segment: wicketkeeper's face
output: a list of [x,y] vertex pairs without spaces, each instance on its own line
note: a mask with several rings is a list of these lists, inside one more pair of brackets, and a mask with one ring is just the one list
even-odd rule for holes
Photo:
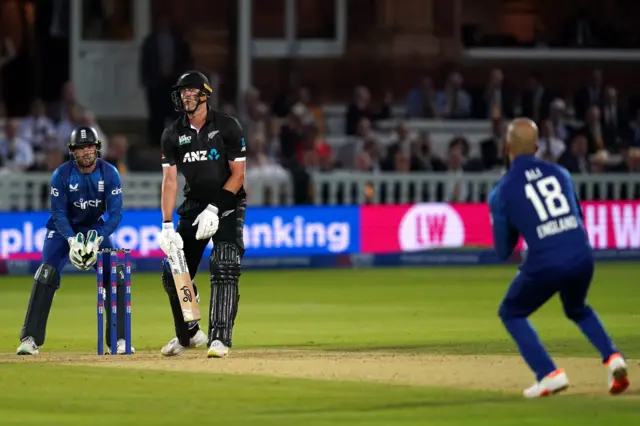
[[75,158],[77,164],[82,167],[89,167],[93,165],[96,159],[97,155],[97,146],[93,145],[87,145],[73,150],[73,154]]

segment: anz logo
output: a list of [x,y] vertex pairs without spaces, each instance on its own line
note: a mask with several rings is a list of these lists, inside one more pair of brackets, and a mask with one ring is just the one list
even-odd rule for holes
[[216,149],[214,148],[207,150],[203,150],[193,151],[185,153],[183,160],[183,163],[195,162],[208,161],[214,161],[219,159],[220,155]]

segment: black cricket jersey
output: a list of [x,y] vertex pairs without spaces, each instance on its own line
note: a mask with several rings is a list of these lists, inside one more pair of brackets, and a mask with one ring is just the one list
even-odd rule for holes
[[[198,132],[191,124],[185,114],[176,120],[164,130],[161,142],[162,157],[161,161],[162,167],[177,166],[178,170],[186,178],[186,184],[184,188],[184,195],[187,200],[210,203],[216,203],[220,201],[219,194],[231,174],[229,162],[242,162],[246,161],[247,148],[238,119],[208,107],[206,122]],[[239,198],[247,198],[243,185],[235,195]]]

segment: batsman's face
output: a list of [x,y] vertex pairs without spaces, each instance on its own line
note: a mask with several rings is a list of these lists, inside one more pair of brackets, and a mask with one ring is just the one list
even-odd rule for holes
[[96,159],[97,155],[97,148],[94,144],[80,148],[78,148],[73,151],[77,164],[82,167],[88,167],[92,166]]
[[184,105],[187,110],[192,110],[197,107],[199,92],[200,94],[200,89],[194,88],[185,88],[181,90],[181,97]]

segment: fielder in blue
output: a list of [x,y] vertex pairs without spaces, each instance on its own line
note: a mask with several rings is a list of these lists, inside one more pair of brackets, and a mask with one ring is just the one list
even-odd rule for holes
[[509,258],[521,235],[528,245],[528,253],[499,308],[499,315],[509,333],[515,341],[522,356],[536,376],[536,382],[522,393],[526,398],[534,398],[550,395],[566,389],[569,384],[566,373],[557,367],[543,346],[527,318],[558,292],[566,316],[573,321],[600,353],[608,372],[610,394],[619,394],[628,388],[629,382],[625,360],[606,332],[596,313],[586,302],[587,295],[594,272],[594,258],[587,234],[583,226],[582,212],[569,172],[557,165],[536,158],[538,135],[537,126],[530,119],[518,118],[509,125],[507,136],[507,156],[511,165],[489,195],[489,200],[495,249],[502,259]]
[[[52,173],[50,195],[51,215],[46,225],[47,231],[42,254],[42,262],[35,274],[33,287],[20,337],[21,342],[17,350],[17,355],[38,355],[40,346],[44,344],[48,318],[55,292],[59,289],[62,272],[68,258],[73,266],[83,271],[95,268],[99,249],[114,248],[109,237],[119,225],[122,217],[122,190],[119,173],[115,167],[99,158],[101,143],[95,130],[87,126],[80,126],[72,132],[68,146],[72,160],[61,165]],[[124,318],[118,318],[118,353],[124,353]],[[118,291],[118,313],[124,315],[124,291]],[[117,273],[119,287],[124,289],[124,270],[121,265]],[[105,292],[105,305],[110,307],[110,292]],[[109,274],[105,274],[105,288],[109,288]],[[111,327],[106,327],[108,335]],[[110,336],[105,340],[110,343]]]

